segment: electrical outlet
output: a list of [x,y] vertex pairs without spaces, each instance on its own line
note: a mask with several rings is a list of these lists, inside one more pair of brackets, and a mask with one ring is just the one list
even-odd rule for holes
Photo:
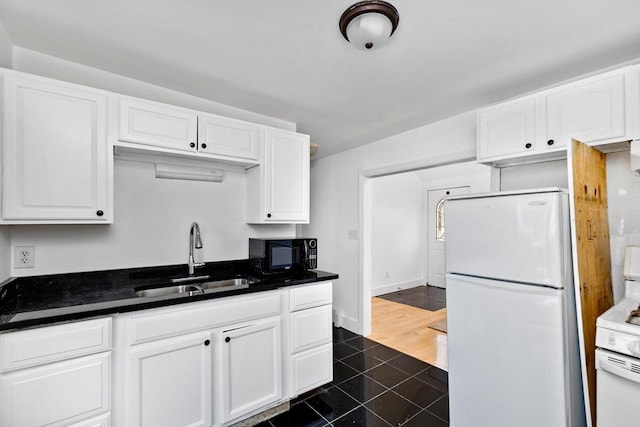
[[358,233],[357,229],[349,229],[348,232],[348,239],[358,240]]
[[16,246],[15,251],[14,268],[33,268],[35,265],[35,246]]

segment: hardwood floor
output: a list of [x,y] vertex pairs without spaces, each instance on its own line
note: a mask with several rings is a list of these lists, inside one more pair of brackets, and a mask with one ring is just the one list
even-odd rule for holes
[[447,359],[447,334],[427,327],[428,323],[446,318],[446,308],[435,311],[426,310],[376,297],[372,297],[372,333],[367,338],[390,347],[445,370],[448,370]]

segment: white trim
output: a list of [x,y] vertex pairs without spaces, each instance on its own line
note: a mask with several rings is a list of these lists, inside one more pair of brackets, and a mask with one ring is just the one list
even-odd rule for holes
[[359,174],[359,192],[358,197],[359,201],[358,228],[360,234],[358,256],[358,319],[342,317],[342,324],[345,328],[359,333],[364,336],[371,335],[371,278],[372,274],[371,245],[372,236],[371,223],[371,179],[376,177],[460,163],[476,160],[476,147],[444,155],[420,159],[415,161],[392,164],[379,167],[361,170]]

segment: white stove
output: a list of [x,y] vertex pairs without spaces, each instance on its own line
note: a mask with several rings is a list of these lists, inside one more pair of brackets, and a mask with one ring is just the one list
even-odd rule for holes
[[596,411],[598,426],[611,427],[627,427],[640,418],[640,311],[638,311],[640,304],[640,247],[626,247],[624,272],[625,278],[625,295],[623,299],[600,316],[596,323],[596,347],[597,393]]

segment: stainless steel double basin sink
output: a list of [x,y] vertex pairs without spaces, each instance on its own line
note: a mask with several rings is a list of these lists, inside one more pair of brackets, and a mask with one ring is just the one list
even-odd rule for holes
[[139,288],[134,289],[136,297],[143,297],[147,298],[173,296],[188,296],[199,295],[217,292],[223,292],[247,288],[252,284],[257,282],[257,279],[249,276],[244,276],[218,280],[209,280],[211,276],[190,276],[186,277],[176,278],[170,280],[173,285]]

